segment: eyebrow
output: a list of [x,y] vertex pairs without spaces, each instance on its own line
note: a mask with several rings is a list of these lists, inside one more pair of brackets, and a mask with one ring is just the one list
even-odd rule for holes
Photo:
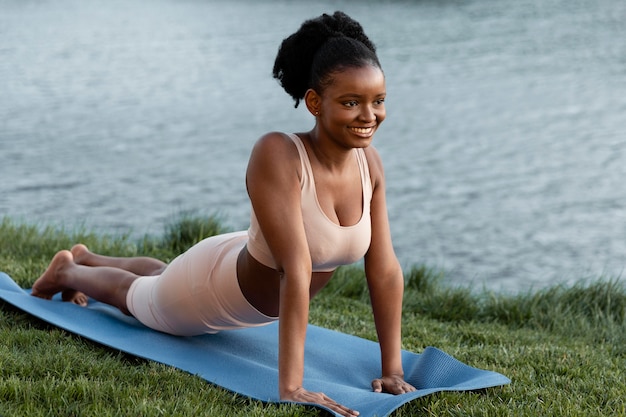
[[[365,96],[365,94],[351,93],[346,93],[336,98],[339,99],[358,98]],[[387,96],[386,95],[386,90],[375,95],[375,97]]]

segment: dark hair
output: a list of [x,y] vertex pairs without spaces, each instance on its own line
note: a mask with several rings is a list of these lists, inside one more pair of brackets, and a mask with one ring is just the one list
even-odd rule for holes
[[308,89],[312,88],[320,93],[332,81],[329,76],[333,73],[349,68],[360,67],[368,64],[381,68],[374,45],[365,34],[361,25],[343,12],[337,11],[332,15],[324,14],[316,18],[305,21],[298,31],[282,41],[274,64],[273,75],[279,82],[283,88],[295,101],[296,108]]

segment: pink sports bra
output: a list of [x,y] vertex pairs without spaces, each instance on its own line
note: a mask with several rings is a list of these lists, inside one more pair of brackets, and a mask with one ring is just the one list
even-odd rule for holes
[[[339,266],[354,263],[365,255],[370,245],[371,233],[370,205],[372,196],[372,188],[368,165],[363,149],[355,149],[354,153],[359,166],[363,193],[363,204],[361,220],[353,226],[340,226],[329,219],[323,211],[317,198],[313,174],[307,152],[300,138],[294,134],[290,135],[299,152],[302,173],[301,186],[302,191],[301,200],[302,212],[305,230],[312,261],[313,272],[321,272],[332,271]],[[254,210],[252,210],[250,227],[248,231],[249,240],[247,246],[248,253],[262,264],[275,269],[276,264],[258,223]]]

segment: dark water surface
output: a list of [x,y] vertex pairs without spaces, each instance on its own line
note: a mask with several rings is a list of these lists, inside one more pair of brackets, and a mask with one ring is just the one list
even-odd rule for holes
[[498,290],[514,291],[590,277],[621,276],[626,259],[626,1],[521,0],[341,2],[120,0],[103,2],[70,0],[52,2],[0,0],[0,214],[31,223],[55,224],[71,228],[83,225],[104,233],[160,234],[165,224],[181,211],[220,212],[234,230],[248,227],[249,208],[244,185],[244,172],[251,145],[266,130],[303,131],[313,125],[304,108],[296,109],[270,75],[278,43],[307,18],[340,8],[361,21],[378,48],[388,81],[387,118],[374,141],[386,164],[390,216],[396,249],[404,266],[421,263],[445,269],[452,283],[481,285]]

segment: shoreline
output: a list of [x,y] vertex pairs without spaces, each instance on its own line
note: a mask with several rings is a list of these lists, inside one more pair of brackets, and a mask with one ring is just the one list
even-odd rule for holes
[[[394,416],[449,414],[454,411],[464,415],[519,416],[554,415],[554,410],[560,410],[559,415],[607,417],[626,414],[626,382],[623,377],[623,364],[626,357],[626,287],[615,280],[581,283],[570,286],[557,285],[538,291],[515,295],[507,295],[446,285],[444,272],[417,264],[405,272],[405,291],[403,317],[403,349],[421,353],[426,346],[436,346],[469,365],[496,370],[512,379],[512,385],[471,393],[448,392],[424,397],[403,406]],[[0,414],[4,416],[77,415],[192,415],[299,417],[317,415],[303,405],[271,405],[236,396],[193,376],[166,366],[128,356],[50,326],[0,301]],[[56,252],[80,241],[100,252],[118,256],[147,255],[169,260],[198,239],[224,231],[220,222],[214,218],[189,217],[172,224],[160,238],[151,237],[135,240],[125,237],[100,236],[86,230],[68,233],[49,226],[16,223],[4,217],[0,225],[0,268],[24,287],[30,286]],[[372,340],[376,338],[363,269],[357,266],[341,267],[330,282],[311,303],[310,323]]]

